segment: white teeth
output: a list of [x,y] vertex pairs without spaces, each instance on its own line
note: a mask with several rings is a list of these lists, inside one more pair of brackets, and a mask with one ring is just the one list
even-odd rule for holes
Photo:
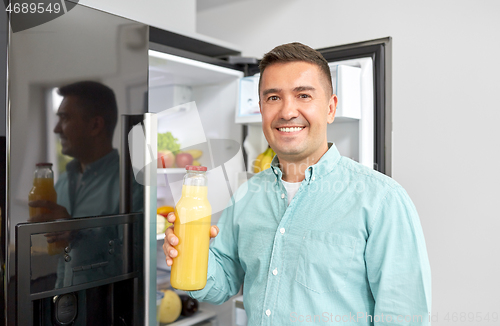
[[286,127],[288,128],[279,128],[280,131],[285,132],[292,132],[299,131],[303,129],[303,127],[294,127],[290,128]]

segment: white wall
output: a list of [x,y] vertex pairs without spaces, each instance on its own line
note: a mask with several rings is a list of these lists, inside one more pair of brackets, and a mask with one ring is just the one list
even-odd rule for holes
[[[452,322],[452,313],[485,313],[500,312],[500,247],[497,238],[500,222],[497,204],[500,200],[500,110],[497,97],[500,90],[499,38],[500,24],[500,2],[483,0],[399,1],[393,0],[363,1],[341,0],[256,0],[238,2],[199,12],[197,18],[197,32],[221,39],[240,46],[244,55],[260,57],[275,46],[286,42],[297,41],[319,48],[389,36],[393,38],[393,177],[406,188],[418,208],[425,235],[432,269],[433,287],[433,314],[438,314],[438,321],[434,325],[466,325],[480,324],[476,321]],[[447,312],[450,320],[445,322]]]

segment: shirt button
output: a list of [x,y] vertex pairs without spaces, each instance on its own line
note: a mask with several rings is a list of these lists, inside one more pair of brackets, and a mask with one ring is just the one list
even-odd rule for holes
[[283,199],[285,198],[285,194],[283,192],[281,195],[282,200]]
[[280,231],[281,234],[284,234],[285,232],[285,228],[281,228]]
[[274,274],[272,275],[277,275],[278,273],[277,269],[275,268],[272,273]]
[[267,311],[265,312],[267,316],[270,316],[271,315],[271,311],[268,309],[269,310],[265,310]]
[[315,176],[313,176],[312,179],[313,182],[315,180]]

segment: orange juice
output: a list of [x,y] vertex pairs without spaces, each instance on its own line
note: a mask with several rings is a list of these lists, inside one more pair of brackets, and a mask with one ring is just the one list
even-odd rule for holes
[[[57,201],[57,194],[54,187],[54,182],[52,168],[52,163],[37,163],[34,175],[33,186],[29,194],[29,201],[46,200],[56,203]],[[63,248],[67,246],[67,241],[56,241],[54,242],[49,242],[47,249],[49,255],[62,254]],[[42,207],[29,207],[29,213],[30,219],[41,215],[39,214],[46,214],[51,213],[49,209]],[[38,221],[45,221],[50,219],[43,219]]]
[[[53,178],[35,178],[33,182],[33,187],[29,194],[29,201],[42,200],[46,200],[54,202],[57,202],[57,194],[54,188],[54,182]],[[35,207],[29,207],[29,211],[30,219],[40,214],[51,213],[47,208],[39,207],[41,208]]]
[[178,252],[178,256],[174,258],[171,270],[171,284],[174,288],[187,291],[199,290],[205,287],[207,279],[208,258],[211,222],[211,207],[207,197],[206,177],[204,171],[206,171],[206,167],[195,166],[196,170],[188,170],[192,166],[188,166],[182,190],[182,196],[175,208],[176,219],[174,225],[174,234],[178,237],[179,242],[176,248]]

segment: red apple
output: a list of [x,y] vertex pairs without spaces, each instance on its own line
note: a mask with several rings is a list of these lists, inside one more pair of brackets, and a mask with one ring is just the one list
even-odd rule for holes
[[187,153],[180,153],[176,155],[175,160],[176,166],[179,168],[184,168],[188,165],[192,165],[193,161],[193,158],[191,154]]
[[[158,152],[157,167],[158,168],[171,168],[173,165],[175,158],[174,154],[171,151],[165,150]],[[164,167],[161,158],[163,156],[165,164],[165,166]]]

